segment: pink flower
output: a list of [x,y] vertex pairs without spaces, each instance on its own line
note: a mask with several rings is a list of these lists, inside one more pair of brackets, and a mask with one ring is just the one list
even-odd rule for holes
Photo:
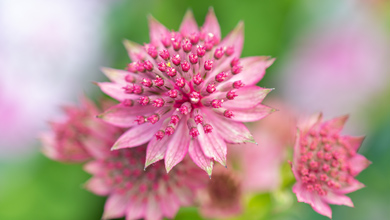
[[214,171],[212,178],[208,182],[207,187],[203,190],[199,191],[200,208],[200,212],[204,217],[211,218],[222,218],[231,217],[240,214],[242,211],[242,181],[240,177],[231,169],[227,169],[221,166],[217,166]]
[[86,171],[94,175],[86,184],[87,189],[98,195],[108,196],[105,206],[102,219],[111,219],[125,217],[128,219],[164,219],[162,217],[173,218],[181,206],[188,206],[193,204],[194,196],[198,189],[205,187],[208,177],[189,160],[185,159],[168,174],[167,174],[161,161],[144,170],[146,146],[141,146],[137,148],[124,149],[107,153],[105,158],[97,159],[88,163],[85,167]]
[[83,97],[81,107],[73,106],[68,106],[62,107],[66,114],[66,118],[61,121],[51,122],[52,131],[42,134],[41,138],[43,145],[43,153],[51,159],[66,162],[82,162],[90,159],[94,156],[99,157],[109,151],[108,146],[111,146],[115,141],[118,136],[122,133],[122,129],[109,125],[94,117],[99,111],[94,105],[93,103],[85,98]]
[[251,57],[239,59],[243,45],[243,25],[242,21],[225,39],[221,40],[220,28],[214,12],[210,10],[203,26],[199,29],[190,11],[186,14],[178,32],[170,31],[153,18],[149,19],[151,43],[142,46],[130,41],[124,42],[130,57],[133,62],[129,64],[126,71],[104,68],[103,71],[112,82],[97,83],[102,91],[121,102],[99,116],[103,120],[120,127],[131,128],[117,140],[111,149],[118,149],[135,147],[149,142],[146,155],[146,167],[155,162],[165,158],[165,166],[168,171],[182,160],[188,152],[195,163],[211,175],[214,160],[226,166],[226,143],[234,143],[253,142],[253,137],[242,122],[257,121],[275,110],[260,103],[271,90],[262,88],[255,85],[263,77],[266,68],[270,66],[274,60],[267,57]]
[[341,136],[340,133],[348,117],[344,116],[323,122],[321,114],[309,119],[300,126],[294,149],[294,157],[292,165],[292,170],[297,181],[293,188],[293,192],[296,193],[298,201],[310,204],[315,211],[330,218],[332,217],[332,212],[328,204],[344,205],[353,207],[352,200],[344,194],[352,192],[365,186],[354,178],[371,163],[363,156],[356,153],[362,142],[364,137]]

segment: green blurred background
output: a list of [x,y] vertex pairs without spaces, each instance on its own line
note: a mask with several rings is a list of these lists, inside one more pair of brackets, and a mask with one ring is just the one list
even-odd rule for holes
[[[333,0],[329,1],[281,0],[254,0],[250,1],[204,0],[193,1],[177,0],[166,0],[122,1],[118,0],[106,5],[106,14],[103,20],[104,27],[101,33],[104,37],[103,46],[105,59],[96,66],[94,76],[90,81],[103,80],[102,74],[96,70],[101,66],[109,66],[122,69],[129,61],[121,40],[127,38],[139,43],[148,42],[148,33],[147,15],[151,14],[168,28],[177,30],[187,9],[191,9],[199,25],[203,24],[209,6],[213,6],[220,24],[223,37],[242,19],[245,23],[245,42],[242,56],[267,55],[278,58],[275,64],[269,68],[265,77],[258,85],[276,89],[271,96],[287,99],[278,89],[289,83],[283,80],[283,74],[296,41],[304,33],[313,28],[322,28],[318,25],[333,19],[344,8],[365,8],[365,12],[382,28],[387,40],[390,26],[390,5],[388,1],[359,1],[359,7],[352,1]],[[65,220],[74,219],[100,219],[103,209],[105,199],[83,190],[83,184],[89,178],[80,165],[63,164],[49,160],[37,150],[28,155],[0,160],[0,220],[45,219]],[[356,220],[377,219],[388,219],[390,215],[390,113],[390,91],[388,78],[382,78],[387,83],[383,90],[377,91],[358,114],[361,119],[356,125],[363,121],[367,137],[360,152],[374,163],[362,173],[357,178],[368,187],[350,194],[356,208],[333,206],[333,219],[352,219]],[[328,219],[313,211],[309,205],[297,202],[290,189],[283,189],[283,193],[295,202],[286,204],[287,209],[274,211],[278,204],[274,194],[259,195],[251,200],[248,214],[241,219],[308,219]],[[196,209],[187,208],[180,211],[176,219],[200,219]],[[96,89],[87,91],[88,96],[97,98],[103,95]],[[33,143],[32,148],[39,149],[39,144]],[[390,71],[385,65],[383,68],[387,75]],[[78,10],[83,11],[82,5]]]

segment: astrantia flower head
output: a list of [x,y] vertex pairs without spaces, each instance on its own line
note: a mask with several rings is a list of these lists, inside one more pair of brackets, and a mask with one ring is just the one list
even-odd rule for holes
[[149,18],[150,32],[150,43],[143,46],[130,41],[124,42],[132,61],[125,70],[119,70],[104,68],[103,71],[112,82],[98,83],[103,92],[121,102],[98,117],[119,127],[131,127],[125,134],[120,137],[114,145],[113,149],[135,147],[149,142],[147,150],[145,167],[165,157],[165,166],[168,171],[182,160],[188,151],[191,157],[197,165],[211,174],[214,160],[226,166],[226,143],[234,143],[253,142],[253,137],[242,122],[257,121],[275,110],[260,103],[271,90],[254,86],[262,78],[266,68],[270,66],[274,60],[267,57],[250,57],[240,59],[243,43],[243,25],[241,21],[234,30],[222,40],[219,25],[213,10],[210,10],[202,27],[198,28],[191,11],[187,12],[178,32],[170,31],[153,18]]
[[106,147],[114,143],[115,139],[122,131],[122,129],[109,125],[94,117],[100,110],[90,101],[85,98],[82,98],[80,107],[76,106],[66,106],[62,108],[66,114],[66,118],[61,121],[54,121],[50,123],[52,130],[41,135],[41,139],[43,144],[43,153],[51,159],[66,162],[82,162],[92,158],[92,156],[99,156],[110,149]]
[[109,152],[106,157],[89,162],[85,167],[87,171],[94,175],[86,184],[87,189],[99,195],[108,196],[104,210],[103,219],[111,219],[125,217],[128,219],[161,219],[164,217],[173,218],[180,207],[192,205],[196,189],[205,188],[208,178],[203,171],[196,167],[192,161],[185,159],[168,174],[167,174],[162,162],[158,162],[149,167],[144,172],[144,167],[146,147],[141,145],[140,147],[131,149],[125,149]]
[[294,157],[292,165],[292,170],[297,181],[293,188],[294,193],[296,193],[299,202],[304,202],[310,204],[314,210],[321,214],[331,218],[332,212],[328,204],[344,205],[353,207],[352,200],[344,194],[352,192],[365,186],[354,178],[371,163],[365,157],[356,153],[365,137],[356,137],[339,135],[348,117],[345,116],[322,122],[322,115],[317,115],[304,123],[300,126],[294,149]]

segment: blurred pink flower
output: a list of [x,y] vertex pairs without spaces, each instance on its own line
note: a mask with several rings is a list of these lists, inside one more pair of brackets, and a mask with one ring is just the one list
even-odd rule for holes
[[[338,115],[342,112],[357,115],[362,111],[364,105],[370,105],[373,96],[384,90],[389,78],[388,70],[389,66],[388,61],[390,48],[388,36],[378,22],[359,10],[352,10],[341,18],[337,19],[337,23],[318,24],[306,34],[299,38],[292,51],[286,58],[287,62],[281,76],[283,85],[280,85],[285,98],[293,105],[306,112],[316,112],[320,110],[325,111],[332,116]],[[363,132],[364,128],[361,121],[353,119],[352,124]]]
[[108,152],[110,147],[115,141],[118,136],[122,133],[122,129],[109,125],[98,119],[95,116],[100,110],[95,107],[93,103],[85,98],[83,98],[81,106],[68,106],[62,107],[66,114],[65,120],[59,121],[50,122],[52,131],[42,134],[41,138],[43,146],[43,153],[51,159],[64,162],[82,162],[93,158],[93,156],[100,157]]
[[162,161],[156,163],[149,167],[144,172],[146,145],[134,148],[108,152],[105,158],[97,159],[88,163],[85,167],[86,171],[94,176],[86,183],[86,188],[98,195],[108,196],[104,209],[103,219],[111,219],[125,217],[128,219],[163,219],[163,217],[174,218],[180,207],[192,205],[195,197],[197,190],[205,187],[208,179],[202,170],[198,169],[194,163],[188,158],[185,159],[167,174]]
[[242,181],[239,175],[235,173],[233,169],[227,169],[221,166],[216,166],[214,170],[212,178],[208,181],[207,186],[204,190],[199,190],[200,212],[203,217],[212,218],[225,218],[234,216],[240,214],[242,211]]
[[149,142],[146,157],[146,167],[155,162],[165,158],[165,166],[168,171],[181,161],[188,152],[195,163],[211,175],[214,160],[226,166],[226,143],[234,143],[253,142],[253,137],[242,122],[257,121],[275,110],[260,103],[271,90],[262,88],[255,85],[265,75],[265,69],[271,65],[274,60],[267,57],[251,57],[239,59],[243,45],[243,22],[239,23],[235,29],[221,41],[220,27],[213,11],[210,9],[203,26],[199,29],[191,11],[187,12],[178,32],[171,32],[152,17],[149,19],[151,43],[144,46],[128,41],[124,42],[133,63],[128,64],[127,71],[104,68],[103,71],[112,82],[97,83],[102,91],[121,102],[98,117],[118,127],[132,127],[116,141],[112,149],[118,149],[135,147]]
[[328,121],[322,122],[322,115],[320,114],[306,120],[300,124],[294,148],[294,156],[292,164],[292,170],[297,181],[293,187],[293,191],[296,195],[299,202],[304,202],[310,204],[315,211],[330,218],[332,217],[332,212],[328,204],[344,205],[353,207],[352,200],[344,194],[352,192],[365,186],[354,178],[371,163],[363,156],[356,153],[365,137],[340,136],[340,132],[344,126],[348,116],[339,117]]
[[280,110],[262,120],[249,125],[250,130],[258,144],[258,145],[252,143],[237,145],[231,145],[230,149],[233,153],[230,155],[233,157],[239,157],[238,162],[241,167],[243,190],[247,192],[258,192],[271,191],[277,189],[280,185],[281,181],[280,170],[282,165],[286,160],[287,152],[288,148],[292,147],[294,142],[296,130],[296,120],[294,112],[290,107],[278,100],[270,100],[269,104]]

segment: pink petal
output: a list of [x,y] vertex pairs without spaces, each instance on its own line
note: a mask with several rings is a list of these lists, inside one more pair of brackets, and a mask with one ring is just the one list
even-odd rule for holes
[[126,213],[126,220],[134,220],[143,218],[145,215],[146,209],[146,205],[144,202],[137,200],[137,197],[129,199],[129,200],[127,204]]
[[119,137],[115,144],[113,145],[112,150],[116,150],[118,149],[136,147],[146,143],[152,138],[153,138],[155,134],[159,129],[161,125],[161,122],[157,123],[159,124],[152,125],[148,123],[143,124],[132,128]]
[[232,108],[228,110],[234,111],[233,112],[233,116],[231,119],[235,121],[246,122],[250,122],[259,120],[276,111],[276,110],[272,108],[265,105],[259,104],[252,108],[246,109]]
[[154,197],[154,195],[150,195],[148,199],[147,205],[146,216],[145,214],[145,219],[149,219],[154,220],[161,219],[163,218],[162,213],[162,211],[159,206],[158,202]]
[[181,206],[188,206],[192,205],[192,204],[193,198],[194,200],[193,194],[188,188],[178,187],[172,187],[173,194],[179,202]]
[[165,167],[168,173],[176,164],[177,164],[181,161],[182,161],[185,155],[187,154],[189,142],[190,140],[188,128],[183,118],[180,122],[168,144],[167,149],[165,156]]
[[325,126],[330,129],[330,132],[335,133],[336,133],[340,132],[343,128],[346,122],[349,117],[348,115],[344,115],[344,116],[339,117],[331,119],[331,120],[325,122],[324,125]]
[[124,216],[127,204],[127,200],[129,200],[123,195],[117,194],[113,194],[109,196],[105,204],[104,211],[102,218],[103,219],[110,219],[119,218]]
[[231,83],[235,81],[241,80],[244,85],[248,86],[257,84],[260,80],[264,77],[266,69],[273,63],[275,59],[271,59],[270,57],[266,56],[258,56],[254,57],[249,57],[243,58],[240,60],[241,64],[243,67],[242,72],[234,76],[228,81],[227,82],[220,85],[221,87],[225,84],[227,83]]
[[123,89],[122,88],[123,86],[119,84],[115,83],[107,82],[102,82],[100,83],[96,83],[97,86],[106,94],[115,99],[119,101],[122,101],[126,99],[137,99],[141,96],[138,95],[132,94],[125,94]]
[[106,122],[115,126],[122,127],[124,128],[133,126],[138,124],[134,120],[136,120],[137,116],[141,116],[146,115],[155,111],[156,110],[151,107],[150,108],[143,106],[134,106],[130,107],[124,106],[123,104],[119,104],[112,107],[103,113],[97,116]]
[[213,122],[212,125],[216,130],[217,132],[226,142],[231,143],[242,143],[246,142],[255,143],[255,141],[253,137],[250,132],[244,124],[240,122],[235,122],[224,118],[214,114],[208,114],[209,119]]
[[85,188],[95,194],[99,195],[104,196],[108,195],[111,191],[111,187],[107,185],[103,179],[96,177],[92,177],[94,178],[89,179],[87,183],[85,184]]
[[88,162],[88,163],[84,165],[84,170],[87,172],[91,174],[96,175],[101,172],[102,167],[100,162],[95,160],[95,161]]
[[145,164],[145,168],[154,163],[158,161],[163,159],[167,150],[167,143],[172,139],[169,137],[165,137],[161,140],[157,140],[156,138],[152,138],[147,147],[146,158]]
[[110,81],[116,83],[121,84],[121,86],[123,86],[127,84],[125,77],[128,75],[130,75],[136,78],[140,78],[138,74],[132,73],[128,71],[115,69],[111,68],[104,67],[100,69]]
[[207,157],[212,158],[220,163],[224,166],[226,166],[226,159],[227,149],[225,141],[214,131],[210,132],[212,133],[205,134],[202,127],[198,125],[199,136],[197,137],[203,152]]
[[301,131],[303,133],[307,133],[309,129],[310,129],[314,126],[319,125],[322,121],[323,116],[322,113],[316,113],[318,114],[314,114],[309,117],[307,117],[303,118],[298,121],[297,126]]
[[139,45],[139,44],[126,39],[122,41],[128,53],[130,59],[134,62],[147,59],[152,60],[154,59],[150,59],[151,57],[147,53],[142,45]]
[[344,136],[344,137],[346,140],[355,151],[359,151],[358,150],[362,144],[363,140],[364,142],[365,136],[357,136],[359,137],[351,136]]
[[54,133],[44,133],[39,136],[43,146],[42,152],[49,158],[55,160],[60,159],[60,155],[59,155],[57,150],[54,149],[56,149],[55,144],[56,146],[56,142]]
[[247,86],[245,87],[237,90],[236,92],[237,98],[236,96],[233,100],[229,100],[223,103],[223,107],[228,109],[235,108],[251,108],[261,103],[265,97],[272,89],[267,89],[256,86]]
[[336,190],[333,190],[337,193],[342,194],[347,194],[358,190],[366,186],[358,181],[359,180],[353,179],[349,185],[340,189]]
[[168,193],[166,183],[161,183],[160,181],[159,186],[159,190],[158,188],[159,195],[161,199],[160,199],[159,203],[161,210],[165,217],[170,218],[174,218],[175,215],[179,209],[180,206],[175,198],[171,196],[171,193]]
[[209,176],[211,176],[214,163],[212,159],[206,156],[205,155],[202,150],[198,142],[199,141],[195,139],[190,141],[189,150],[189,154],[191,158],[195,163],[198,166],[202,169],[206,171]]
[[186,13],[180,26],[179,32],[185,37],[187,37],[191,34],[195,32],[198,33],[199,31],[198,26],[195,19],[194,18],[192,11],[189,8]]
[[326,196],[321,197],[328,203],[331,204],[339,205],[343,205],[351,207],[354,207],[352,200],[349,197],[342,194],[336,194],[330,191],[329,191]]
[[367,167],[372,163],[363,156],[359,154],[356,154],[354,157],[350,158],[349,163],[350,171],[353,176],[354,176],[358,175],[361,171],[367,168]]
[[322,201],[321,197],[316,194],[308,192],[300,183],[296,183],[293,187],[293,191],[296,195],[298,200],[298,202],[304,202],[310,204],[314,210],[320,214],[328,217],[331,218],[332,214],[332,212],[328,204],[327,204],[323,201]]
[[209,11],[205,19],[205,21],[202,27],[202,31],[206,34],[211,33],[215,35],[219,41],[221,38],[220,27],[216,16],[212,7],[211,8],[210,6]]
[[163,45],[161,41],[164,37],[169,37],[169,30],[163,25],[150,15],[149,18],[150,39],[150,42],[154,45],[158,47],[163,47]]

